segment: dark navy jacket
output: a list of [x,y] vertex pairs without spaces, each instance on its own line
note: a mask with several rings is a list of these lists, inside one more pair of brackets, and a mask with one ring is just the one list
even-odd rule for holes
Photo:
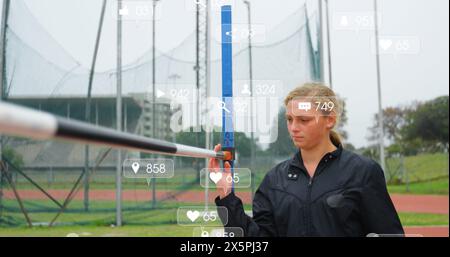
[[[300,151],[295,154],[293,158],[279,164],[267,173],[255,194],[253,202],[253,218],[245,214],[241,200],[233,193],[222,199],[216,197],[216,205],[226,207],[228,211],[228,221],[225,227],[242,227],[245,236],[366,236],[371,233],[382,234],[405,234],[396,211],[388,193],[383,172],[381,168],[375,161],[346,150],[339,146],[337,150],[326,154],[321,160],[312,179],[303,164]],[[222,221],[224,213],[218,210]]]

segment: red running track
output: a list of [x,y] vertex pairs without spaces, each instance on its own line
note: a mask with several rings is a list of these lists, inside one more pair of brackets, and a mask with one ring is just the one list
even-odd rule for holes
[[[392,194],[391,197],[398,212],[432,213],[437,214],[449,214],[449,195],[414,195]],[[171,191],[157,191],[156,194],[157,199],[164,199],[170,196],[174,201],[189,202],[204,202],[204,191],[187,191],[177,195],[173,196]],[[151,200],[151,190],[123,190],[123,201],[146,201]],[[89,196],[91,200],[115,200],[115,190],[91,190]],[[45,195],[38,191],[34,190],[19,190],[19,194],[23,199],[36,200],[48,199]],[[48,192],[57,199],[64,199],[68,193],[68,190],[49,190]],[[238,192],[237,195],[241,198],[244,203],[251,203],[251,196],[250,192]],[[4,197],[8,199],[14,199],[14,193],[10,190],[4,190]],[[215,191],[210,191],[209,196],[209,201],[212,203],[216,195]],[[78,201],[83,199],[83,192],[79,191],[75,197]]]

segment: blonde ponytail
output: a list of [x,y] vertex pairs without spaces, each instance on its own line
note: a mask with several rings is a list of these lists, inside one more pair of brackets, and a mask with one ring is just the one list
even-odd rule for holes
[[336,146],[342,145],[342,142],[341,137],[338,132],[334,131],[336,130],[331,130],[330,133],[330,139],[332,143]]

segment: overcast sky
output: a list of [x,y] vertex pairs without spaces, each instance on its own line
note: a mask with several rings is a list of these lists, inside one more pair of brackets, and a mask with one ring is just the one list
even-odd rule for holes
[[[392,106],[410,103],[415,100],[428,100],[440,95],[448,95],[449,78],[448,73],[449,17],[447,0],[378,0],[381,25],[380,36],[385,44],[391,43],[400,50],[396,52],[386,52],[381,55],[382,106]],[[363,20],[352,20],[353,18],[363,16],[373,11],[373,0],[332,0],[330,4],[330,32],[332,63],[333,89],[347,101],[348,121],[346,129],[349,133],[349,142],[358,147],[366,145],[367,128],[372,124],[373,115],[377,112],[377,97],[375,56],[370,44],[374,35],[373,31],[364,27],[352,27],[360,29],[350,30],[341,17],[346,16],[351,25],[362,24]],[[74,58],[86,67],[90,66],[101,0],[27,0],[26,2],[33,14],[57,42]],[[185,0],[163,0],[160,4],[162,12],[157,24],[158,28],[158,50],[167,51],[178,45],[193,31],[195,23],[194,14],[186,10]],[[253,23],[265,24],[268,32],[304,4],[304,0],[251,0]],[[126,34],[125,52],[124,59],[125,63],[131,62],[149,50],[151,39],[150,23],[129,23],[123,26],[133,26],[134,34]],[[101,43],[97,70],[106,70],[114,68],[115,60],[115,23],[111,22],[113,10],[109,9]],[[236,0],[233,16],[233,23],[246,23],[247,19],[245,6],[240,0]],[[410,47],[405,55],[400,52],[406,39]],[[81,29],[86,40],[80,40],[79,35]],[[296,85],[285,85],[286,92]],[[213,23],[218,23],[217,14],[213,19]],[[314,6],[314,1],[308,0],[309,5]]]

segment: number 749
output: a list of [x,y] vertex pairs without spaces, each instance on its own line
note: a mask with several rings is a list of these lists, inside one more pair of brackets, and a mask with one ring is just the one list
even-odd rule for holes
[[316,111],[320,110],[319,109],[323,111],[331,112],[332,111],[334,107],[334,103],[331,101],[327,102],[315,102],[317,107],[316,106]]

